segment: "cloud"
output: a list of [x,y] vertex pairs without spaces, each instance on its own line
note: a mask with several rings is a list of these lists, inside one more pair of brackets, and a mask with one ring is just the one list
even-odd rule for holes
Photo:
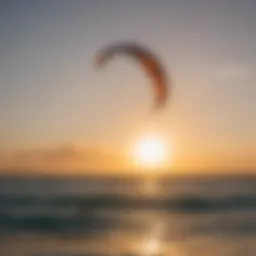
[[219,65],[219,66],[215,68],[215,74],[216,78],[226,81],[230,82],[239,81],[244,81],[251,78],[253,75],[254,77],[254,71],[252,66],[250,65],[230,63],[231,64]]
[[95,171],[99,172],[104,171],[120,169],[126,167],[127,163],[123,155],[117,153],[105,148],[99,147],[89,147],[85,148],[71,143],[71,144],[62,145],[57,147],[35,149],[14,151],[8,154],[1,153],[0,158],[0,167],[2,170],[11,171],[22,170],[31,172],[32,171],[36,172],[40,171],[47,172],[51,171],[58,172],[86,172],[91,172]]

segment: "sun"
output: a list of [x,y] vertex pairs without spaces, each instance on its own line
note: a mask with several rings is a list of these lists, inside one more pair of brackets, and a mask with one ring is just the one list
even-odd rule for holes
[[167,145],[163,138],[162,139],[159,135],[153,134],[148,134],[139,139],[136,144],[134,148],[134,152],[133,152],[135,163],[143,167],[159,167],[164,164],[164,163],[167,159],[168,150]]

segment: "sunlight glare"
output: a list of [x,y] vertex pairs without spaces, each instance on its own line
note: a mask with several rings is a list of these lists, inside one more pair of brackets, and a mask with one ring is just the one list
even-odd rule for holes
[[161,137],[154,134],[150,134],[142,138],[138,141],[134,151],[134,156],[136,163],[142,166],[158,166],[162,164],[166,159],[168,150],[167,151],[167,146],[165,142]]

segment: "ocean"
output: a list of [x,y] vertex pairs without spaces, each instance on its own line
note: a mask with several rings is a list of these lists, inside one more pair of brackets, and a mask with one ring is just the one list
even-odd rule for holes
[[76,255],[105,256],[119,255],[130,256],[256,256],[256,176],[227,176],[201,177],[203,176],[149,178],[148,179],[129,177],[41,177],[34,178],[22,177],[1,177],[0,182],[0,256],[72,256]]

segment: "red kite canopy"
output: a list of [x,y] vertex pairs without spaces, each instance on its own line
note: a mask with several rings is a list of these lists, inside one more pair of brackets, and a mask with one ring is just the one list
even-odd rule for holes
[[120,43],[118,44],[114,44],[102,49],[97,56],[96,63],[97,67],[102,67],[111,59],[115,56],[119,54],[124,54],[135,58],[139,62],[146,72],[146,73],[152,81],[152,84],[154,88],[155,94],[155,101],[154,105],[155,109],[159,109],[161,107],[165,106],[167,100],[168,92],[166,76],[164,69],[159,60],[148,50],[141,46],[134,43]]

